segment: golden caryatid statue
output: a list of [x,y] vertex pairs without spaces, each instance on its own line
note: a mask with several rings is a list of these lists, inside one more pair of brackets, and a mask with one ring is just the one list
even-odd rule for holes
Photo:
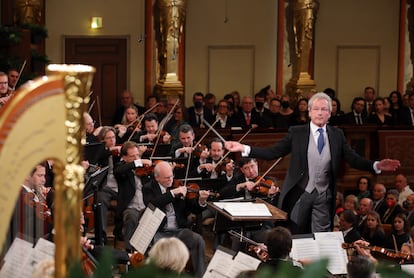
[[185,21],[186,9],[186,0],[156,0],[154,6],[154,24],[156,36],[157,47],[158,67],[156,91],[161,94],[166,95],[173,95],[177,94],[181,96],[183,89],[182,83],[178,78],[178,59],[181,37]]
[[41,24],[42,13],[44,5],[44,0],[15,0],[14,3],[15,7],[14,12],[14,20],[18,25],[29,24]]
[[315,88],[315,84],[309,73],[310,64],[314,35],[314,28],[319,5],[318,0],[290,0],[287,9],[286,14],[289,43],[290,55],[292,67],[292,77],[287,86],[287,93],[293,98],[294,102],[302,96],[308,94],[311,90]]

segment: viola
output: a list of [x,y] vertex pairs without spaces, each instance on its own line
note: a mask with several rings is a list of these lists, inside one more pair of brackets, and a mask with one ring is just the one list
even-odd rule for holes
[[[381,247],[377,246],[369,246],[359,245],[359,247],[370,250],[373,253],[383,257],[391,260],[396,261],[399,263],[403,263],[405,261],[409,261],[413,259],[413,256],[409,254],[405,254],[400,252],[398,252]],[[354,243],[343,243],[342,246],[343,249],[355,248],[355,247]]]

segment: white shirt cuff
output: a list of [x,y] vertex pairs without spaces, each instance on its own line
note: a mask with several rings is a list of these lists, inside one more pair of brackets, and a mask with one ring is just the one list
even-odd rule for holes
[[375,161],[373,165],[373,168],[376,174],[381,174],[381,170],[380,169],[379,170],[377,166],[379,162],[380,161]]
[[138,167],[142,167],[143,166],[142,161],[141,159],[136,159],[138,160],[134,160],[135,167],[137,168]]
[[249,156],[251,149],[251,147],[247,145],[243,145],[244,147],[244,149],[242,153],[241,152],[242,157],[245,157]]

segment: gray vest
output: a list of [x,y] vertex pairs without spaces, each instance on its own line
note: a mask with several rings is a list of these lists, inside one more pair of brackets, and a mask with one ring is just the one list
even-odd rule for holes
[[319,193],[325,192],[329,186],[329,173],[331,169],[331,158],[329,142],[325,132],[324,134],[325,138],[325,144],[321,154],[319,154],[316,143],[312,134],[309,136],[308,153],[308,161],[309,177],[307,185],[305,189],[308,193],[312,193],[315,188]]

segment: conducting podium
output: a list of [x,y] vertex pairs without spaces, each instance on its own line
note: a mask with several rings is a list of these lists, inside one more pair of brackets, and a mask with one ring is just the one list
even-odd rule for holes
[[251,227],[253,228],[260,227],[262,223],[268,221],[275,222],[287,220],[287,213],[281,210],[267,202],[259,198],[252,200],[238,200],[214,202],[208,202],[208,206],[216,212],[216,216],[213,230],[216,232],[226,231],[230,229],[235,229],[240,228],[242,231],[247,228]]

